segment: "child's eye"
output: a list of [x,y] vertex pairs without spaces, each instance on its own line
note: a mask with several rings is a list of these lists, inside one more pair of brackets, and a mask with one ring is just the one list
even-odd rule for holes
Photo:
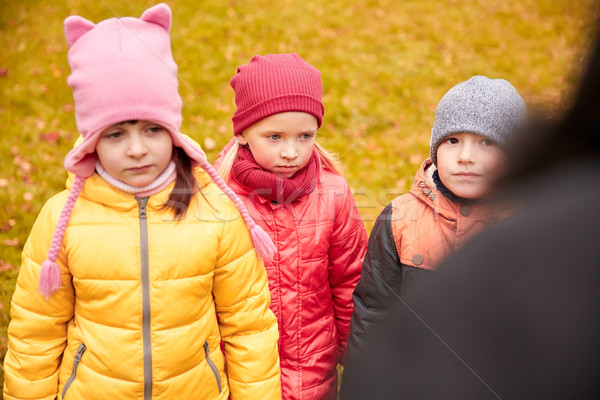
[[456,144],[460,141],[457,138],[451,137],[447,139],[446,138],[445,142],[451,144]]
[[482,145],[487,146],[494,146],[497,144],[493,141],[488,139],[483,139],[481,142]]
[[273,134],[268,136],[268,139],[271,140],[276,141],[274,140],[278,140],[282,137],[278,134]]
[[152,134],[160,133],[161,132],[166,131],[164,130],[166,129],[161,126],[151,126],[147,128],[147,131]]
[[305,133],[301,135],[301,139],[304,140],[310,140],[313,136],[313,134],[309,133]]
[[113,139],[117,139],[123,136],[124,134],[123,132],[119,131],[112,131],[114,132],[110,132],[104,135],[106,138]]

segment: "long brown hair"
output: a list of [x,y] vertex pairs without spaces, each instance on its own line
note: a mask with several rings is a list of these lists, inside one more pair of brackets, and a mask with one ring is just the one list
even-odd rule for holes
[[194,176],[192,167],[191,160],[184,150],[178,147],[174,147],[172,158],[176,166],[176,171],[177,175],[175,185],[163,207],[170,208],[173,212],[175,219],[180,220],[184,217],[190,204],[192,198],[199,190],[198,183]]

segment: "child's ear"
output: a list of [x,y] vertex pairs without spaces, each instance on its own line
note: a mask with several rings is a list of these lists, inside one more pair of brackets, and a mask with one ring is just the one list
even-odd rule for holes
[[237,140],[240,145],[246,145],[248,142],[246,138],[245,139],[244,134],[243,132],[239,134],[238,133]]
[[83,35],[94,28],[95,24],[88,20],[82,17],[74,15],[67,17],[64,21],[64,30],[67,43],[70,48],[82,35]]
[[143,13],[140,19],[146,22],[154,23],[162,27],[167,32],[169,32],[171,27],[172,17],[171,10],[168,5],[161,3],[148,9]]

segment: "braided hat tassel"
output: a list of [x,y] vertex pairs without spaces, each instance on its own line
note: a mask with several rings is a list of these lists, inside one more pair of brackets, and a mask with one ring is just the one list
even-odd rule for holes
[[53,292],[60,288],[62,282],[61,277],[60,268],[56,262],[62,245],[62,242],[73,208],[83,186],[85,178],[76,176],[72,187],[62,210],[53,235],[52,240],[47,259],[43,262],[39,280],[39,292],[48,299]]

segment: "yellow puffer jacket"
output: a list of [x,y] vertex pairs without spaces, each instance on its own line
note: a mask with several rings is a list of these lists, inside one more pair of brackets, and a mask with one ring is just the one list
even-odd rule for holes
[[[62,287],[46,300],[38,291],[39,268],[46,257],[54,229],[67,195],[66,190],[50,199],[40,213],[24,249],[21,269],[12,303],[8,350],[5,361],[4,399],[144,399],[227,399],[230,393],[233,399],[280,399],[280,377],[277,347],[278,333],[275,317],[269,309],[270,299],[266,273],[254,250],[247,227],[234,206],[201,169],[195,172],[203,191],[193,199],[184,220],[173,221],[172,212],[160,210],[174,184],[139,205],[134,196],[117,190],[97,175],[88,178],[72,212],[58,261],[62,274]],[[225,356],[220,349],[221,339],[224,343]]]

